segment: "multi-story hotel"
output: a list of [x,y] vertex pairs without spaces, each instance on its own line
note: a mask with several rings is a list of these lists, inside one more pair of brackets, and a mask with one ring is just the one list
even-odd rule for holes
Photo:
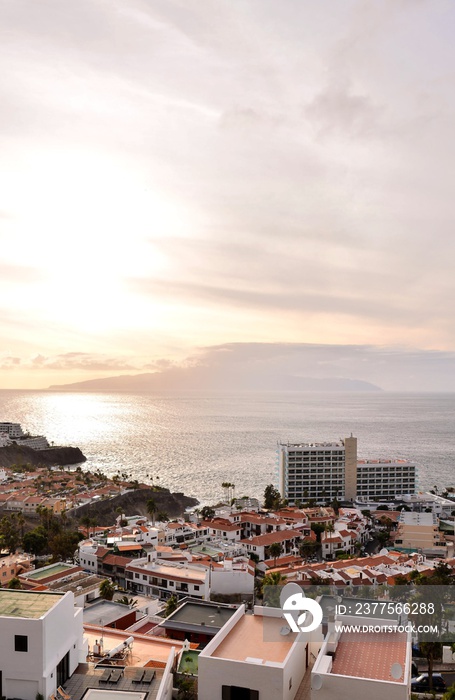
[[395,459],[397,460],[359,460],[357,463],[357,496],[363,500],[374,500],[380,498],[388,498],[392,499],[398,495],[411,494],[415,494],[416,488],[416,465],[405,460]]
[[278,487],[281,494],[292,504],[310,499],[322,500],[336,498],[346,500],[354,500],[357,496],[365,499],[392,498],[398,495],[415,493],[416,485],[416,465],[404,460],[357,460],[357,438],[351,436],[337,442],[313,443],[278,443]]

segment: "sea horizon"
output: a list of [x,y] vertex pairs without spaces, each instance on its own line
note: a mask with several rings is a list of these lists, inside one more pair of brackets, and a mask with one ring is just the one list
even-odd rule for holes
[[236,494],[261,498],[266,484],[275,482],[276,450],[278,442],[334,441],[352,434],[358,437],[358,458],[401,458],[416,462],[419,472],[418,489],[442,488],[452,485],[455,460],[455,393],[363,392],[336,393],[290,392],[177,392],[103,393],[0,389],[1,419],[21,423],[23,429],[35,434],[43,434],[54,444],[79,446],[87,459],[83,469],[100,469],[111,477],[118,471],[127,471],[131,477],[147,483],[155,483],[197,498],[203,503],[216,501],[224,495],[220,484],[227,480],[236,484]]

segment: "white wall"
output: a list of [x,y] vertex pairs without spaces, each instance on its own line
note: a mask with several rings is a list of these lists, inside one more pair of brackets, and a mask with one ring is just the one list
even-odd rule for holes
[[172,647],[169,656],[166,666],[164,670],[162,679],[156,695],[156,700],[171,700],[172,696],[173,684],[173,675],[172,670],[174,662],[175,656],[175,647]]
[[281,700],[283,696],[283,669],[275,666],[235,661],[212,657],[202,658],[199,654],[198,689],[198,700],[221,700],[222,685],[244,687],[259,691],[259,700]]
[[[1,632],[0,637],[0,667],[3,677],[3,694],[9,697],[19,697],[25,700],[34,700],[38,691],[46,697],[56,691],[56,666],[69,650],[70,654],[70,675],[79,664],[81,648],[83,644],[82,609],[74,608],[74,595],[68,592],[40,619],[9,617],[0,617]],[[24,635],[28,637],[28,652],[18,652],[14,650],[14,635]],[[34,592],[24,592],[23,596],[32,596]]]
[[409,689],[407,685],[403,684],[384,681],[378,681],[331,674],[327,674],[323,676],[323,684],[320,690],[311,689],[311,700],[346,700],[377,700],[407,700],[409,696]]
[[[36,692],[44,692],[43,677],[42,620],[33,620],[11,617],[0,617],[1,632],[0,637],[0,668],[2,672],[3,694],[9,697],[20,697],[26,700],[35,700]],[[25,635],[28,639],[28,652],[16,652],[14,649],[15,635]]]
[[219,569],[213,569],[211,576],[211,594],[240,594],[253,595],[254,589],[254,576],[247,571],[242,571]]
[[[283,700],[294,700],[295,695],[306,672],[306,651],[308,644],[305,640],[304,635],[301,635],[301,639],[294,644],[284,663],[283,682]],[[310,652],[308,648],[308,660],[310,660],[309,656]],[[290,689],[289,686],[292,679],[292,685]]]

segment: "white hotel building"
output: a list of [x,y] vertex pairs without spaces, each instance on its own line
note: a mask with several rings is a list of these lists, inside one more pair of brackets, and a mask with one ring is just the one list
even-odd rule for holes
[[414,494],[416,489],[416,465],[404,460],[357,460],[357,438],[351,436],[337,442],[311,443],[278,443],[278,487],[281,494],[291,505],[299,501],[329,499],[352,500],[359,497],[365,500],[373,500],[379,498],[393,498],[399,495]]

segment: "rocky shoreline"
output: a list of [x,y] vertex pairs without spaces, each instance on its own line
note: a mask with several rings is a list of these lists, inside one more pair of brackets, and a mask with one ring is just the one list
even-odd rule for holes
[[43,450],[36,450],[29,447],[14,444],[0,448],[0,467],[6,467],[21,466],[28,464],[35,466],[48,466],[73,465],[85,462],[86,458],[79,447],[54,447]]

